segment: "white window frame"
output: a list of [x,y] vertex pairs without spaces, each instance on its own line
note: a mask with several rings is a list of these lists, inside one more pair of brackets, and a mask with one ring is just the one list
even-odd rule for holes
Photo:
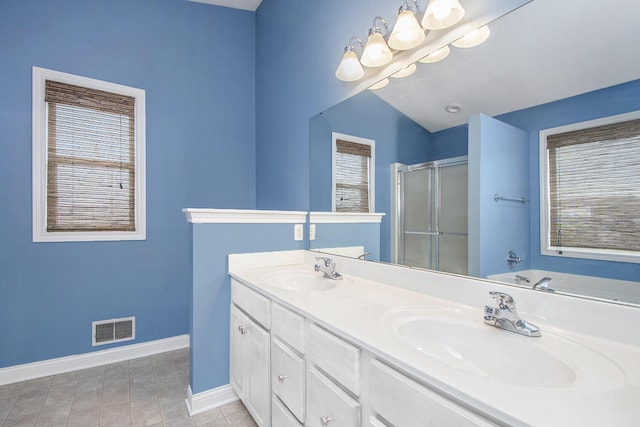
[[542,255],[550,256],[613,261],[621,262],[640,263],[640,256],[637,252],[600,249],[559,247],[551,245],[550,230],[550,222],[549,195],[550,191],[548,178],[549,168],[548,152],[546,148],[547,137],[551,135],[627,121],[640,118],[640,111],[628,113],[547,129],[539,131],[540,211],[540,246]]
[[332,212],[336,212],[336,166],[337,140],[339,140],[356,143],[358,144],[369,145],[371,149],[371,155],[369,167],[369,196],[369,206],[368,213],[375,213],[375,140],[334,132],[332,132],[332,179],[331,208]]
[[[145,121],[145,90],[37,67],[33,67],[32,74],[32,210],[33,242],[111,241],[134,240],[146,240],[146,210]],[[135,97],[135,231],[55,232],[47,232],[47,110],[45,102],[45,80],[51,80],[74,85]]]

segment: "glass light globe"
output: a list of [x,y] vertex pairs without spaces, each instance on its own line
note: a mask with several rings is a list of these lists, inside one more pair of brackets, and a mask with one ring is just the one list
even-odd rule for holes
[[465,12],[458,0],[431,0],[428,5],[421,23],[424,28],[430,30],[438,30],[447,28],[456,24],[463,18]]
[[411,49],[419,45],[424,41],[425,37],[424,31],[420,26],[413,11],[409,9],[400,12],[396,23],[389,39],[389,47],[396,50],[406,50]]
[[347,47],[335,73],[336,76],[339,80],[349,82],[360,80],[364,75],[364,71],[355,51],[351,47]]
[[465,35],[459,39],[453,42],[452,45],[458,48],[469,48],[477,46],[481,44],[489,38],[490,32],[489,27],[485,25]]
[[383,37],[379,28],[375,27],[369,31],[369,35],[367,43],[362,55],[361,60],[362,65],[369,67],[379,67],[389,63],[392,59],[392,54]]

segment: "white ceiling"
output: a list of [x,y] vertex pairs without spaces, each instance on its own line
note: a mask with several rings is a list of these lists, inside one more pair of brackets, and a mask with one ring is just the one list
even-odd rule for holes
[[252,11],[256,11],[262,0],[189,0],[191,1],[203,3],[220,6]]
[[[405,79],[392,79],[388,87],[373,92],[431,132],[466,123],[470,114],[483,113],[493,116],[568,97],[640,78],[640,53],[638,45],[640,41],[640,7],[636,0],[597,1],[571,0],[535,0],[491,24],[491,37],[481,46],[467,50],[452,48],[452,54],[442,62],[434,64],[419,64],[415,74]],[[444,107],[449,104],[459,104],[464,109],[456,114],[446,113]]]

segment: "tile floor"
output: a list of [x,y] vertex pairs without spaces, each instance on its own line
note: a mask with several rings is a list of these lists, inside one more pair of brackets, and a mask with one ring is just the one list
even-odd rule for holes
[[41,426],[46,427],[66,426],[71,427],[112,426],[116,427],[139,426],[163,426],[167,427],[194,426],[224,426],[251,427],[256,425],[244,406],[239,401],[202,413],[190,418],[185,404],[189,375],[189,349],[184,349],[89,369],[77,371],[0,387],[0,426],[5,427]]

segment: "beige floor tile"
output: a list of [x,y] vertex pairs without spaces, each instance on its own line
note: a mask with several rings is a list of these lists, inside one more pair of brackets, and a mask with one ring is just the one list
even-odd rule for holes
[[112,426],[116,427],[137,426],[175,427],[188,426],[208,427],[225,426],[252,427],[256,425],[240,401],[190,417],[185,404],[189,379],[189,350],[185,349],[166,353],[58,375],[0,387],[0,426],[5,427],[58,427],[99,427]]

